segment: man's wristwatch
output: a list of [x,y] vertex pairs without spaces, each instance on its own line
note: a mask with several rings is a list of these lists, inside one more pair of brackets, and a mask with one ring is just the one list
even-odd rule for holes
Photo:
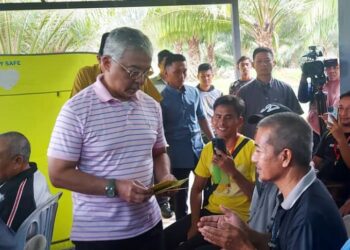
[[116,196],[116,190],[115,179],[108,179],[108,182],[105,188],[105,193],[107,197],[112,198]]

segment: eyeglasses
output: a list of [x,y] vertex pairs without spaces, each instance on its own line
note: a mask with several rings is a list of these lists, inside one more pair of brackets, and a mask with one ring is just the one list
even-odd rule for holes
[[137,79],[148,77],[146,76],[151,76],[153,73],[152,67],[145,71],[131,70],[130,70],[125,66],[115,59],[113,58],[111,58],[114,62],[120,65],[129,75],[130,79],[135,80],[139,80]]

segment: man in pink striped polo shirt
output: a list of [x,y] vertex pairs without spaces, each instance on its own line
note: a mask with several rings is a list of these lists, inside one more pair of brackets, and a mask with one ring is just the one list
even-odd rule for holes
[[57,119],[52,134],[48,151],[49,163],[49,174],[53,185],[73,191],[73,223],[71,238],[77,250],[94,249],[142,249],[157,250],[162,249],[162,226],[160,210],[156,200],[150,188],[154,181],[174,180],[174,176],[170,174],[170,165],[166,150],[167,144],[164,135],[160,105],[150,97],[139,90],[150,70],[153,50],[150,40],[139,30],[124,27],[113,30],[107,38],[101,63],[106,71],[98,77],[96,82],[83,90],[64,104]]

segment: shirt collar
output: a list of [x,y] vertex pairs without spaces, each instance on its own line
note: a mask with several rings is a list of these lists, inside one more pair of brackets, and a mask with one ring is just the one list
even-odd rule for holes
[[213,91],[215,87],[212,85],[210,87],[208,91],[202,91],[200,88],[200,84],[199,84],[196,86],[199,91],[202,92],[208,92]]
[[258,84],[262,87],[267,88],[271,88],[271,86],[273,82],[274,79],[272,77],[271,80],[267,83],[263,82],[258,79],[255,79]]
[[[112,96],[101,80],[103,78],[103,74],[101,74],[97,76],[97,80],[96,81],[93,85],[94,90],[97,96],[100,100],[102,102],[106,102],[113,101],[122,102],[122,101]],[[140,96],[139,91],[135,92],[137,93],[130,99],[134,101],[139,100]]]
[[300,197],[307,189],[316,179],[316,174],[315,170],[312,166],[307,174],[303,177],[288,195],[283,201],[281,204],[281,207],[286,210],[288,210],[292,208],[295,203]]
[[168,90],[178,93],[181,93],[186,92],[186,87],[187,89],[186,85],[184,85],[179,89],[178,89],[171,87],[168,83],[166,87],[167,89],[168,87]]

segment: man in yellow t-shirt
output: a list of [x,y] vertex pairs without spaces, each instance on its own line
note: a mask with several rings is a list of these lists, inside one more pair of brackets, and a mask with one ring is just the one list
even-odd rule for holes
[[[103,49],[107,38],[109,34],[109,32],[103,34],[99,50],[97,57],[98,64],[95,64],[91,66],[86,66],[80,69],[77,74],[75,78],[71,92],[70,97],[72,97],[85,88],[95,82],[98,75],[104,71],[100,64],[100,59],[103,54]],[[146,76],[144,84],[141,86],[141,90],[147,94],[152,97],[158,102],[162,101],[162,97],[150,79]]]
[[[214,104],[214,114],[212,120],[212,124],[217,137],[224,140],[227,152],[224,152],[216,147],[214,150],[212,141],[205,145],[202,152],[198,163],[195,169],[195,177],[191,192],[190,202],[191,208],[191,214],[178,221],[165,229],[165,237],[166,249],[176,249],[180,243],[186,241],[181,245],[186,249],[193,249],[200,246],[209,245],[198,232],[197,223],[202,216],[222,213],[219,207],[221,205],[237,213],[239,217],[246,221],[249,216],[249,207],[254,187],[255,177],[255,165],[250,158],[255,150],[254,141],[242,135],[237,132],[243,121],[244,102],[238,97],[226,95],[218,98]],[[202,199],[202,192],[210,178],[214,181],[214,190],[209,197],[208,205],[201,209]],[[234,159],[231,154],[235,154]],[[244,140],[245,144],[241,144]]]

